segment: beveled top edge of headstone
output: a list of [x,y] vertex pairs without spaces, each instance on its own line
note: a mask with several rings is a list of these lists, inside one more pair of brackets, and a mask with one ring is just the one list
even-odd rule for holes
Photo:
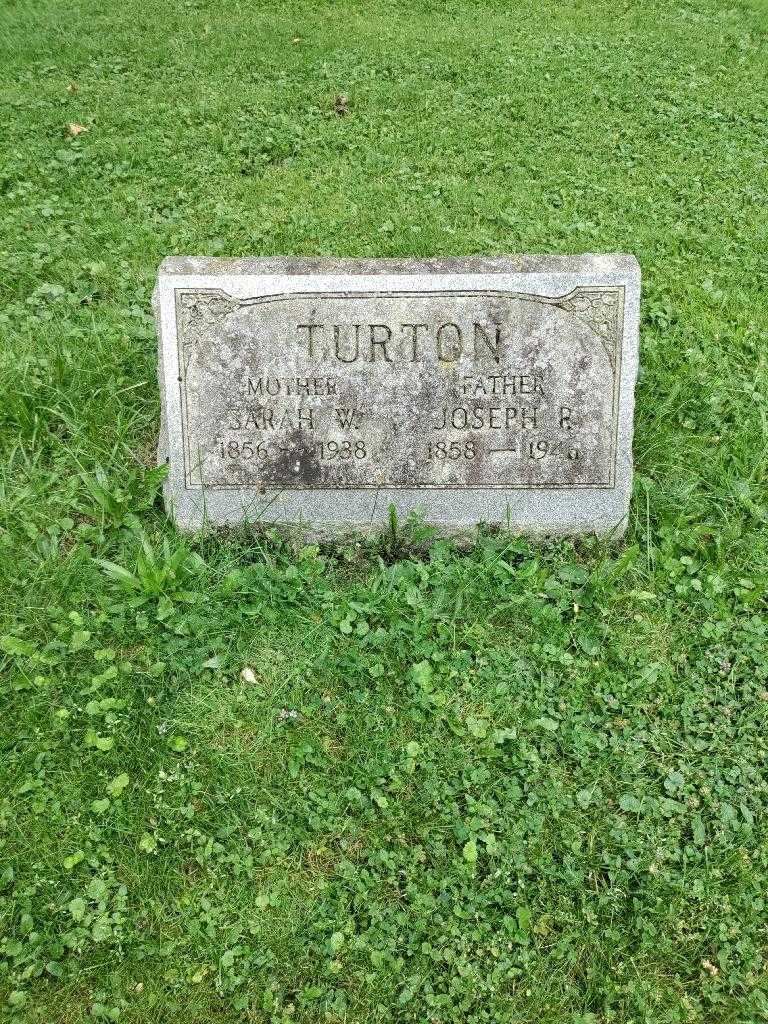
[[636,256],[626,253],[555,255],[511,255],[495,257],[476,256],[431,258],[384,258],[274,257],[221,258],[217,257],[172,256],[163,259],[158,271],[160,276],[249,275],[277,274],[292,275],[323,274],[377,275],[450,274],[505,274],[516,273],[549,275],[558,274],[586,274],[624,273],[630,278],[640,279],[640,269]]

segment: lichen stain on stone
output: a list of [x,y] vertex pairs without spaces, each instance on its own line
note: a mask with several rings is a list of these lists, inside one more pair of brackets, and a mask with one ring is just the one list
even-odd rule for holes
[[322,465],[318,457],[317,443],[308,438],[303,430],[294,430],[276,442],[283,449],[265,465],[262,472],[265,481],[275,485],[316,486],[322,483],[323,479]]

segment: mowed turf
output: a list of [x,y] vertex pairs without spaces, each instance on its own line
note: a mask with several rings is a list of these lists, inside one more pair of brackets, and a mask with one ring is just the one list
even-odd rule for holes
[[[768,844],[767,407],[768,11],[763,2],[282,2],[6,0],[0,8],[0,729],[0,1015],[19,1022],[440,1022],[560,1024],[750,1024],[768,1019]],[[482,528],[471,551],[458,551],[416,522],[392,524],[381,541],[303,548],[263,529],[182,539],[164,517],[153,462],[159,412],[150,294],[157,265],[166,254],[410,256],[630,250],[645,272],[631,527],[623,541],[533,544]]]

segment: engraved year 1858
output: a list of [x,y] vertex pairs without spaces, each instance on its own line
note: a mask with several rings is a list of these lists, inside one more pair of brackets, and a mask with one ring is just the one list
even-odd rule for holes
[[446,442],[442,441],[427,443],[427,459],[432,460],[451,460],[456,461],[462,459],[470,460],[475,458],[477,453],[475,442],[471,440],[461,442],[457,441]]

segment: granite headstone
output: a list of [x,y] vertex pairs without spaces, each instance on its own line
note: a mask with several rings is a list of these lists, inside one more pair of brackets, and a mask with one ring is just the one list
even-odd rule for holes
[[247,259],[169,258],[161,264],[154,301],[159,337],[159,374],[163,411],[158,458],[169,465],[165,494],[168,511],[183,529],[245,521],[303,524],[318,533],[379,527],[392,503],[401,516],[420,507],[428,522],[455,533],[485,521],[532,534],[619,533],[626,523],[631,485],[634,389],[637,370],[640,272],[630,254],[425,260]]

